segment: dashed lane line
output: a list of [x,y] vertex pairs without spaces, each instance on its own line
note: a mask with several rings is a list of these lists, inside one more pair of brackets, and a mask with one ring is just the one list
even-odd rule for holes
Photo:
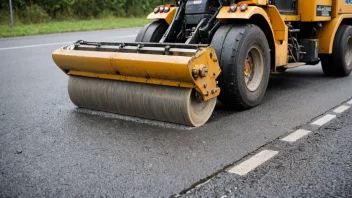
[[[76,42],[77,41],[68,41],[64,42],[50,43],[43,44],[29,45],[22,46],[8,47],[4,48],[0,48],[0,51],[5,50],[21,49],[26,48],[42,47],[44,46],[61,45],[68,44]],[[131,38],[137,36],[135,35],[130,35],[128,36],[112,37],[109,38],[119,39],[126,38]]]
[[310,133],[312,132],[304,129],[300,129],[296,131],[281,139],[283,141],[290,142],[294,142],[309,134]]
[[267,150],[263,150],[245,161],[237,165],[228,171],[230,173],[236,174],[242,176],[246,175],[247,174],[251,171],[253,170],[276,155],[280,152],[277,151]]
[[326,115],[320,118],[311,124],[314,125],[323,126],[325,124],[329,122],[335,118],[336,118],[336,115],[326,114]]
[[332,112],[339,114],[344,112],[350,108],[351,107],[346,105],[342,105],[338,107]]
[[[279,154],[279,151],[267,150],[262,150],[253,156],[238,164],[231,168],[232,169],[227,170],[228,173],[236,174],[240,176],[244,176],[272,158],[278,154]],[[305,136],[306,136],[313,132],[308,130],[303,129],[299,129],[294,132],[279,140],[289,142],[294,142],[300,139]],[[338,116],[330,114],[326,114],[310,124],[313,125],[317,125],[322,126],[327,123],[336,118]],[[335,114],[336,113],[341,112],[341,113],[345,111],[351,107],[352,106],[346,105],[342,105],[334,109]],[[348,104],[352,104],[352,100],[346,103]],[[209,179],[207,182],[201,184],[203,185],[204,184],[210,181]]]
[[[279,153],[278,151],[267,150],[263,150],[250,158],[235,166],[229,170],[227,171],[230,173],[236,174],[241,176],[245,175],[273,157]],[[283,141],[290,142],[294,142],[312,132],[304,129],[300,129],[296,131],[281,139]],[[326,114],[318,119],[312,123],[310,124],[315,125],[322,126],[327,123],[336,118],[336,115],[328,114]],[[341,113],[349,109],[351,107],[347,105],[342,105],[338,107],[332,112],[337,113]],[[352,103],[352,99],[351,101],[348,103]]]

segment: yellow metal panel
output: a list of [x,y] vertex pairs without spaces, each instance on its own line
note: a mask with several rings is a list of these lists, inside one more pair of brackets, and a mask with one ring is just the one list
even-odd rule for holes
[[[220,90],[217,86],[216,79],[221,72],[214,48],[208,47],[206,48],[200,48],[196,54],[192,57],[184,56],[162,55],[133,53],[112,52],[94,51],[66,50],[61,48],[53,52],[52,56],[55,63],[64,71],[71,75],[75,75],[133,82],[163,85],[181,87],[193,87],[201,94],[204,100],[208,100],[219,95]],[[192,73],[196,69],[198,73],[203,68],[207,69],[206,75],[202,77],[199,75],[196,79]]]
[[108,52],[90,51],[68,50],[61,49],[54,51],[53,58],[56,64],[63,70],[71,70],[107,74],[118,74],[125,76],[143,77],[160,78],[183,81],[186,82],[193,82],[191,74],[188,68],[188,63],[191,59],[191,57],[181,56],[170,56],[147,54],[128,53]]
[[206,100],[213,98],[219,95],[220,94],[220,90],[217,86],[217,81],[216,80],[218,76],[219,76],[221,71],[216,54],[215,50],[213,48],[209,47],[209,48],[201,53],[197,53],[191,60],[189,63],[189,68],[191,72],[194,67],[201,66],[206,66],[208,70],[208,72],[207,76],[203,78],[199,77],[196,79],[194,79],[194,83],[197,85],[197,90],[201,93],[202,97]]
[[276,7],[274,6],[268,6],[264,8],[264,9],[269,17],[274,32],[275,44],[275,67],[285,65],[288,63],[288,57],[287,53],[288,49],[288,28],[285,23]]
[[191,74],[187,68],[188,64],[191,58],[183,56],[174,56],[156,55],[146,54],[124,53],[114,53],[111,57],[111,61],[112,67],[122,75],[126,76],[145,77],[152,77],[156,78],[163,79],[177,80],[187,82],[193,82]]
[[257,0],[257,5],[267,5],[268,3],[268,1],[266,0]]
[[176,81],[166,80],[151,78],[145,79],[147,78],[132,77],[119,75],[113,74],[105,74],[89,72],[71,70],[71,71],[68,72],[68,75],[82,76],[86,77],[99,78],[106,79],[123,81],[134,82],[150,84],[160,85],[177,87],[192,88],[196,88],[196,86],[192,83],[188,83],[180,81]]
[[281,17],[280,13],[279,12],[275,6],[267,6],[269,7],[265,7],[263,11],[264,11],[269,19],[271,25],[274,32],[275,38],[277,44],[281,43],[283,40],[287,40],[286,33],[286,28],[287,28],[285,23]]
[[71,70],[82,71],[82,70],[96,73],[115,74],[117,73],[111,64],[111,53],[106,52],[102,53],[98,53],[94,51],[84,51],[86,52],[79,51],[65,50],[60,48],[60,49],[54,51],[52,55],[54,62],[63,70],[67,71]]
[[266,18],[267,21],[269,21],[269,19],[265,11],[261,8],[257,6],[248,6],[248,8],[246,11],[242,12],[238,9],[236,12],[228,12],[229,8],[229,6],[224,6],[220,11],[218,15],[217,14],[217,19],[247,19],[251,18],[254,14],[259,14]]
[[147,19],[165,19],[165,21],[169,24],[171,24],[172,21],[176,12],[177,8],[178,7],[171,7],[169,12],[165,13],[166,12],[160,13],[155,13],[153,12],[148,15]]
[[352,14],[352,4],[346,4],[346,1],[344,0],[334,0],[333,3],[333,11],[332,16],[334,17],[338,17],[339,14]]
[[317,7],[318,5],[323,6],[332,6],[332,0],[299,0],[298,3],[298,13],[301,17],[301,21],[303,22],[320,21],[327,21],[331,20],[331,16],[327,17],[328,16],[317,16],[317,11],[316,13]]
[[337,31],[341,23],[344,18],[352,18],[352,14],[341,14],[343,15],[338,15],[337,17],[332,19],[331,21],[323,23],[323,27],[318,30],[317,35],[317,36],[319,40],[319,53],[326,54],[331,54],[332,52],[334,39]]

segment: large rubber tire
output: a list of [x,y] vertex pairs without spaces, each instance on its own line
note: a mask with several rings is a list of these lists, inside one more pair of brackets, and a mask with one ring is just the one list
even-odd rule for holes
[[349,76],[352,70],[352,26],[348,25],[341,25],[337,31],[334,41],[333,48],[333,53],[329,55],[324,54],[320,55],[321,60],[322,68],[326,76],[333,76],[340,77]]
[[167,24],[165,20],[158,20],[160,21],[155,21],[148,24],[143,27],[142,29],[138,34],[135,40],[135,42],[159,42],[164,34],[168,28],[169,25]]
[[[235,25],[227,24],[218,29],[214,36],[211,44],[214,48],[217,54],[222,71],[219,80],[219,84],[222,92],[218,98],[220,102],[231,108],[242,109],[248,109],[259,105],[265,94],[268,84],[270,73],[270,56],[269,45],[265,35],[259,27],[253,24],[243,24]],[[258,87],[254,90],[249,88],[246,81],[245,71],[245,62],[254,47],[257,51],[262,62],[262,77],[257,81]]]

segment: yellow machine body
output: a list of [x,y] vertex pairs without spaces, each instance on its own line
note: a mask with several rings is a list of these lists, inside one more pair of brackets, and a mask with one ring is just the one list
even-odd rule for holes
[[149,14],[147,17],[147,19],[154,20],[162,19],[166,21],[169,24],[171,24],[172,21],[176,12],[177,7],[171,7],[171,4],[170,6],[170,11],[166,13],[165,12],[159,13],[154,13],[154,12]]
[[[249,20],[254,18],[252,17],[259,17],[264,20],[259,22],[265,22],[268,27],[268,32],[271,33],[266,36],[272,37],[274,42],[273,45],[276,47],[272,50],[275,51],[275,57],[271,57],[275,60],[275,66],[279,66],[286,65],[288,61],[287,52],[288,45],[287,41],[288,35],[288,29],[283,20],[279,12],[275,6],[266,6],[260,7],[256,5],[252,5],[253,6],[248,6],[247,10],[243,12],[238,11],[236,12],[228,12],[230,6],[224,6],[221,10],[217,17],[217,18],[221,20],[225,23],[229,20],[233,19],[234,20]],[[253,4],[256,2],[253,0]]]
[[[184,87],[195,87],[202,95],[204,99],[217,96],[219,92],[214,80],[207,79],[207,83],[201,78],[195,80],[192,76],[192,68],[197,67],[201,64],[208,64],[211,71],[216,71],[215,77],[218,77],[220,71],[218,63],[208,56],[203,54],[215,54],[210,46],[192,57],[178,56],[170,56],[127,53],[72,51],[61,49],[56,50],[53,54],[54,60],[62,70],[67,71],[69,75],[74,75],[94,77],[126,81],[141,82],[151,84],[160,84],[169,86]],[[248,4],[248,8],[244,11],[229,12],[229,6],[224,6],[216,17],[224,23],[230,23],[236,20],[247,20],[261,27],[268,27],[264,30],[269,41],[272,40],[271,49],[274,53],[272,69],[288,64],[288,29],[285,22],[322,22],[323,26],[317,33],[319,41],[319,53],[326,54],[331,54],[333,42],[337,29],[344,19],[352,19],[352,4],[346,4],[344,0],[298,0],[298,10],[297,15],[280,14],[279,10],[274,5],[267,5],[267,0],[239,1],[237,5]],[[149,14],[147,18],[153,20],[164,20],[170,25],[176,13],[177,7],[173,5],[167,5],[170,6],[170,12],[154,13]],[[318,6],[330,6],[331,16],[317,16],[317,12]],[[217,88],[217,92],[212,96],[205,96],[206,94]],[[204,84],[210,85],[204,89]],[[117,70],[120,74],[115,74]],[[94,67],[98,64],[100,67]],[[213,79],[213,75],[209,75]]]
[[[332,0],[312,0],[308,1],[300,0],[302,1],[298,1],[298,14],[300,17],[300,21],[304,22],[321,21],[330,21],[332,17],[333,16],[317,16],[317,6],[330,6],[330,8],[332,9]],[[331,10],[329,11],[331,12],[333,10]]]
[[[97,51],[90,51],[70,50],[63,48],[54,51],[52,55],[55,63],[64,71],[69,75],[90,77],[131,82],[168,86],[188,88],[194,88],[199,92],[204,100],[208,100],[217,97],[221,90],[217,87],[216,80],[220,73],[220,69],[216,55],[213,49],[209,47],[199,48],[195,54],[191,55],[162,55],[154,54],[132,53],[111,52]],[[205,76],[201,76],[200,72],[205,72]]]
[[[280,66],[284,66],[288,64],[288,57],[287,53],[288,49],[288,29],[286,25],[287,22],[322,22],[322,28],[318,30],[317,35],[319,42],[318,50],[320,54],[332,54],[333,42],[338,28],[343,21],[348,19],[352,19],[352,4],[346,4],[344,0],[298,0],[298,10],[297,14],[281,14],[275,6],[266,4],[267,1],[253,0],[251,1],[238,1],[238,6],[244,3],[249,5],[247,10],[242,12],[238,11],[234,12],[229,12],[229,6],[224,6],[218,16],[216,17],[224,22],[222,23],[233,22],[236,20],[250,20],[250,23],[253,23],[261,27],[263,27],[261,23],[265,22],[268,28],[262,30],[267,33],[268,38],[273,38],[273,41],[271,50],[275,52],[275,57],[272,57],[275,61],[272,66],[273,70]],[[325,16],[317,16],[318,9],[323,13],[320,15],[327,15]],[[259,15],[263,20],[257,21]],[[268,34],[269,31],[271,35]]]
[[[158,12],[159,7],[146,18],[156,21],[142,29],[143,34],[138,34],[139,40],[135,43],[100,43],[81,41],[54,51],[52,55],[54,61],[60,69],[70,76],[69,91],[71,99],[77,106],[141,117],[195,126],[199,126],[203,124],[209,119],[221,90],[232,91],[237,84],[229,81],[235,79],[236,72],[227,74],[226,79],[229,83],[225,84],[219,76],[224,63],[218,60],[215,50],[209,43],[216,32],[210,32],[229,23],[240,26],[247,23],[255,25],[261,29],[265,36],[269,47],[265,66],[273,71],[277,71],[279,67],[286,69],[304,65],[310,61],[302,62],[296,61],[292,62],[294,55],[291,50],[293,37],[291,33],[296,33],[301,31],[290,24],[309,24],[313,22],[319,26],[313,38],[294,37],[308,42],[314,40],[313,50],[314,60],[319,60],[318,54],[333,54],[333,45],[336,33],[342,23],[352,25],[352,4],[348,4],[343,0],[297,0],[297,8],[290,15],[275,5],[269,5],[269,0],[257,0],[245,1],[237,0],[235,5],[229,3],[219,6],[214,15],[209,19],[201,17],[190,19],[200,20],[198,26],[191,26],[189,30],[187,25],[195,25],[192,23],[186,24],[186,18],[178,17],[186,12],[185,1],[180,1],[182,6],[168,5],[168,10]],[[146,31],[153,28],[158,29],[166,28],[159,34],[161,38],[157,41],[145,40],[154,36]],[[185,28],[180,31],[171,28],[181,23]],[[295,46],[300,57],[300,44],[297,40]],[[193,5],[204,3],[197,0]],[[206,21],[216,21],[211,24]],[[218,80],[222,86],[219,89]],[[208,23],[205,27],[202,23]],[[229,61],[224,64],[230,65]],[[192,33],[186,35],[187,31]],[[202,45],[197,43],[207,43]]]

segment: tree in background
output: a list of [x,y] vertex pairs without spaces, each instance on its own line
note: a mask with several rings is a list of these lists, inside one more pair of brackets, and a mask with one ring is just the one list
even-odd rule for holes
[[[38,23],[50,20],[84,19],[94,18],[115,17],[140,17],[152,12],[155,6],[165,3],[173,3],[173,0],[13,0],[13,7],[15,14],[15,18],[23,23]],[[5,0],[0,1],[0,22],[8,22],[9,2]]]

